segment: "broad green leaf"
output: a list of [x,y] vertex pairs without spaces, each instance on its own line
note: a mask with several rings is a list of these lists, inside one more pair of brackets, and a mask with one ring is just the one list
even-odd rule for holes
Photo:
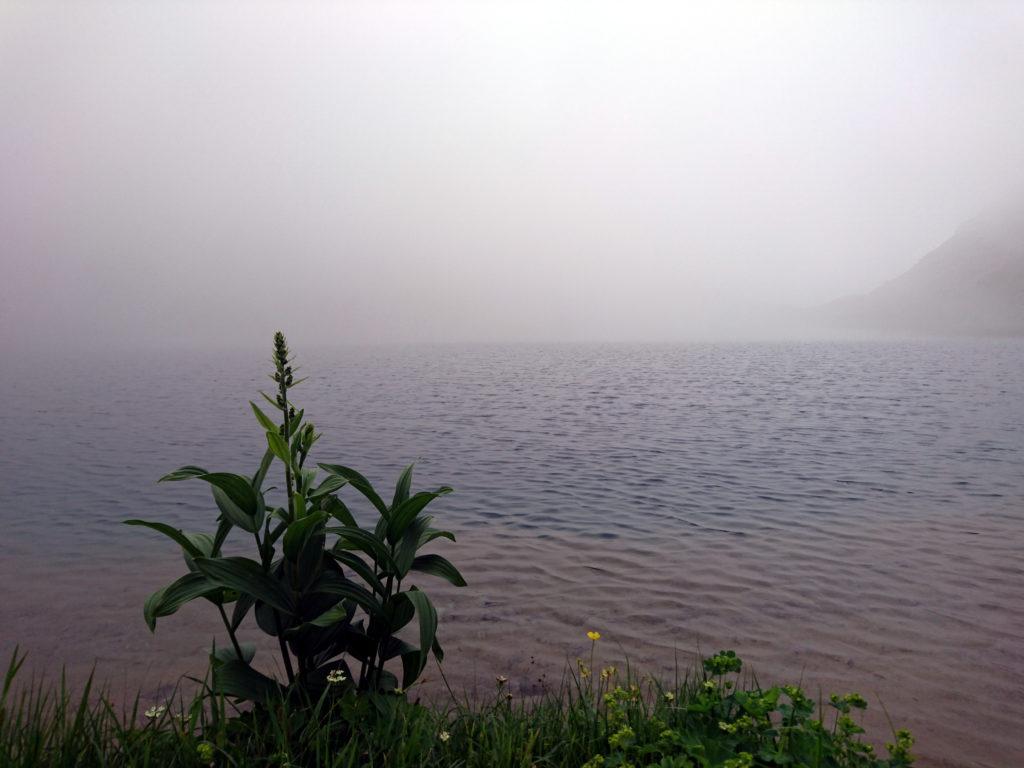
[[387,533],[388,540],[393,544],[401,537],[407,527],[423,509],[433,500],[452,491],[451,487],[441,487],[435,492],[419,492],[408,499],[392,511],[389,519]]
[[409,652],[418,652],[416,648],[407,642],[395,637],[390,637],[382,645],[382,654],[384,659],[388,660]]
[[322,437],[322,433],[317,433],[315,427],[311,422],[307,422],[303,429],[301,441],[301,449],[305,455],[311,451],[313,445]]
[[233,502],[227,494],[217,487],[213,487],[212,492],[214,499],[224,518],[228,520],[234,525],[250,533],[252,533],[258,530],[254,516],[249,516],[244,512]]
[[289,431],[288,435],[289,439],[298,433],[301,427],[302,421],[304,414],[304,409],[300,409],[295,415],[296,416],[290,418],[289,423]]
[[388,628],[392,634],[399,632],[411,622],[416,616],[414,604],[405,598],[405,592],[394,594],[385,604],[384,609],[384,613],[388,623]]
[[349,610],[345,607],[344,602],[339,602],[339,604],[329,609],[310,622],[307,623],[317,627],[328,627],[346,620],[349,614]]
[[[416,681],[426,664],[426,659],[424,659],[420,651],[405,644],[400,653],[403,665],[403,688],[408,688]],[[443,651],[435,639],[432,650],[439,663],[443,661]]]
[[265,521],[266,509],[266,504],[264,494],[260,491],[256,491],[257,503],[257,511],[254,519],[254,523],[258,529],[262,527]]
[[312,490],[316,475],[316,469],[304,468],[299,470],[298,474],[300,492],[304,494],[309,492]]
[[327,496],[321,503],[322,508],[333,518],[341,522],[347,527],[358,528],[357,522],[347,506],[336,497],[332,496]]
[[274,456],[273,452],[268,448],[264,453],[259,467],[251,482],[252,487],[259,492],[265,479],[270,466],[271,466]]
[[332,595],[353,600],[358,605],[364,609],[370,616],[378,616],[382,614],[383,606],[371,592],[358,584],[336,573],[329,571],[322,573],[310,589],[311,593]]
[[230,622],[232,631],[237,630],[253,605],[255,601],[251,594],[247,593],[241,593],[235,604]]
[[277,431],[267,431],[266,436],[269,448],[272,453],[289,467],[293,464],[290,451],[286,440]]
[[260,602],[255,604],[253,612],[257,626],[264,632],[272,637],[276,637],[284,631],[291,625],[289,620],[280,612],[275,610],[264,603]]
[[214,669],[214,690],[223,695],[239,698],[243,700],[266,703],[275,699],[281,695],[281,688],[277,682],[257,671],[247,664],[236,659],[217,663]]
[[314,500],[332,493],[344,486],[348,482],[345,478],[338,476],[329,476],[314,489],[310,492],[309,496],[310,500]]
[[391,508],[392,511],[409,498],[414,464],[413,462],[404,469],[399,478],[396,487]]
[[243,557],[227,557],[223,558],[196,558],[195,562],[201,573],[214,584],[249,595],[284,613],[291,613],[293,608],[291,597],[280,583],[265,573],[259,563]]
[[341,527],[333,526],[326,529],[327,533],[333,533],[338,535],[338,541],[334,544],[334,549],[352,549],[364,552],[369,555],[382,570],[394,572],[394,563],[385,543],[369,531],[356,527]]
[[276,433],[278,429],[278,425],[268,418],[254,402],[250,401],[250,405],[258,421],[265,431],[275,432]]
[[457,587],[466,586],[466,582],[460,573],[452,563],[442,556],[435,554],[425,554],[415,558],[412,563],[411,570],[431,574],[445,579]]
[[323,533],[323,525],[327,518],[327,512],[316,512],[297,519],[289,525],[284,535],[283,546],[285,556],[293,562],[297,560],[307,541],[318,532]]
[[406,689],[410,688],[415,682],[426,665],[426,661],[424,660],[420,651],[412,647],[401,654],[403,669],[403,674],[402,687]]
[[319,463],[319,467],[329,474],[342,477],[347,480],[349,484],[365,496],[383,517],[388,517],[388,509],[380,497],[366,478],[355,470],[341,465]]
[[299,429],[293,429],[292,436],[290,439],[290,452],[293,458],[297,460],[298,455],[301,449],[302,441],[302,431]]
[[123,522],[127,525],[147,527],[161,533],[175,541],[187,554],[193,557],[203,557],[210,553],[201,551],[189,538],[189,536],[182,531],[166,524],[157,522],[153,522],[136,519],[131,519]]
[[329,555],[342,565],[346,566],[362,578],[365,583],[375,592],[382,595],[385,591],[384,587],[379,579],[374,573],[372,568],[356,555],[348,551],[328,550]]
[[212,552],[212,556],[218,556],[225,541],[232,527],[230,520],[222,516],[219,520],[218,529],[214,538],[214,546]]
[[274,512],[276,512],[281,521],[273,529],[265,540],[265,542],[269,542],[268,546],[273,546],[286,531],[288,526],[287,518],[287,514],[283,509],[279,508]]
[[207,473],[198,477],[212,485],[215,500],[222,513],[235,525],[251,533],[256,531],[261,523],[260,507],[258,495],[247,478],[232,473]]
[[219,593],[218,585],[212,583],[201,573],[190,572],[169,585],[153,593],[146,601],[144,605],[144,618],[151,631],[155,631],[156,619],[165,616],[173,614],[183,605],[197,598]]
[[[215,650],[213,655],[218,660],[225,662],[238,659],[238,656],[232,643],[226,646],[220,647]],[[256,647],[254,643],[239,643],[242,653],[241,661],[249,664],[255,656],[256,651]]]
[[213,556],[214,544],[214,538],[205,533],[186,533],[185,536],[199,552],[201,556],[208,557]]
[[[202,557],[209,557],[214,555],[214,538],[207,534],[203,533],[186,533],[185,535]],[[184,560],[190,571],[195,571],[194,559],[195,555],[185,551],[184,556]]]
[[307,512],[305,497],[300,493],[296,492],[292,494],[292,509],[295,517],[298,518],[305,517]]
[[399,542],[395,545],[393,558],[395,563],[395,572],[398,577],[404,579],[407,575],[417,554],[419,541],[423,532],[427,530],[432,519],[429,514],[415,519],[405,530]]
[[419,669],[416,676],[420,674],[426,665],[428,654],[435,641],[437,624],[437,612],[425,593],[415,588],[401,594],[414,606],[419,619],[420,643],[420,650]]
[[446,538],[452,541],[456,541],[454,534],[448,531],[433,529],[426,529],[420,537],[418,545],[418,549],[437,538]]
[[173,481],[179,481],[199,477],[203,475],[208,474],[206,470],[200,467],[192,465],[188,465],[182,467],[175,471],[161,477],[158,482]]

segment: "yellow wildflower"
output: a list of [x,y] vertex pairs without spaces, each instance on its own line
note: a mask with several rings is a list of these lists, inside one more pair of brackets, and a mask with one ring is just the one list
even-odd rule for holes
[[587,636],[593,643],[601,639],[601,634],[597,631],[587,631]]

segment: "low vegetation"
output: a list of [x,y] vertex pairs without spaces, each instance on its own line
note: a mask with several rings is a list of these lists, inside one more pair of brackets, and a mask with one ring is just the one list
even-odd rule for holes
[[814,768],[901,768],[912,765],[910,734],[897,730],[883,755],[864,741],[855,715],[867,705],[857,693],[833,697],[823,708],[795,686],[760,688],[740,675],[741,661],[730,651],[705,659],[701,671],[668,685],[608,666],[598,670],[581,661],[557,691],[532,699],[512,694],[510,682],[498,676],[491,700],[475,704],[450,699],[448,704],[420,705],[406,693],[367,695],[341,683],[329,684],[310,707],[297,706],[285,695],[242,711],[231,698],[204,686],[191,698],[172,698],[167,704],[143,710],[138,703],[119,710],[104,695],[92,696],[89,686],[76,698],[62,685],[49,689],[37,685],[14,695],[14,681],[23,657],[11,660],[0,699],[0,765],[21,768],[32,766],[296,766],[408,768],[464,766],[468,768],[618,768],[650,766],[665,768],[748,768],[752,766],[788,766]]
[[[787,765],[796,768],[901,768],[912,764],[910,733],[895,731],[882,756],[867,740],[856,716],[868,703],[853,693],[815,702],[799,686],[761,688],[753,678],[742,676],[742,661],[730,650],[705,659],[699,669],[666,682],[595,663],[600,633],[588,631],[592,653],[567,672],[560,686],[539,696],[524,696],[503,676],[496,677],[493,698],[480,702],[451,697],[422,705],[415,695],[430,656],[442,665],[437,612],[415,579],[431,575],[464,587],[462,575],[445,557],[422,549],[453,534],[434,527],[424,508],[451,488],[412,493],[412,466],[402,472],[389,505],[362,474],[340,464],[319,464],[323,479],[306,462],[320,435],[291,401],[295,370],[283,335],[275,335],[273,396],[263,395],[279,417],[274,419],[250,403],[267,441],[265,456],[252,477],[188,465],[164,477],[164,481],[199,480],[209,484],[218,512],[213,533],[185,532],[159,521],[129,520],[167,536],[181,548],[188,572],[147,599],[143,612],[150,629],[188,602],[201,599],[215,607],[223,622],[226,641],[210,649],[208,673],[161,705],[120,707],[90,683],[75,696],[65,686],[17,679],[26,658],[16,650],[7,669],[0,698],[0,766],[330,766],[530,768],[744,768]],[[243,638],[253,625],[276,645],[285,679],[279,680],[254,667],[256,646]],[[377,519],[363,528],[340,496],[348,488],[366,498]],[[279,463],[283,480],[277,506],[268,502],[267,473]],[[224,554],[230,536],[234,547],[248,541],[254,557]]]

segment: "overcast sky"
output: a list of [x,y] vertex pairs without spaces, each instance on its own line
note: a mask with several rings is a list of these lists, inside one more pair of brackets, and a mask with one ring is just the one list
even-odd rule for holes
[[0,2],[0,340],[6,343],[259,344],[279,325],[299,344],[338,341],[660,339],[714,336],[735,317],[767,304],[809,305],[869,288],[902,271],[1024,178],[1024,3],[947,2],[665,3],[205,3],[57,4]]

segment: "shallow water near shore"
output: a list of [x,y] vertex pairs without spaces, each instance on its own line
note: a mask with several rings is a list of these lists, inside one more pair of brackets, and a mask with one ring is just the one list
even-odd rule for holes
[[[583,632],[600,629],[599,659],[667,674],[694,661],[697,649],[735,648],[765,682],[802,679],[812,690],[863,692],[872,703],[872,722],[884,725],[879,698],[895,722],[914,729],[920,754],[937,764],[1010,766],[1024,763],[1024,422],[1024,343],[1019,341],[680,345],[584,345],[305,349],[295,340],[306,381],[296,395],[324,436],[315,457],[356,467],[388,490],[405,462],[419,458],[416,486],[450,484],[457,490],[432,509],[460,540],[442,548],[471,582],[466,589],[434,587],[452,683],[489,692],[495,674],[508,674],[518,693],[529,694],[558,679],[567,660],[590,651]],[[162,520],[189,530],[212,530],[216,509],[201,483],[154,484],[160,475],[185,463],[251,474],[262,452],[261,435],[245,401],[267,387],[265,350],[148,354],[11,361],[0,373],[6,404],[0,423],[6,443],[0,462],[0,652],[21,644],[37,672],[67,663],[73,680],[81,680],[94,663],[114,688],[156,690],[184,673],[201,673],[216,623],[200,603],[160,622],[152,637],[140,617],[143,599],[183,569],[172,544],[153,533],[119,524],[128,517]]]

